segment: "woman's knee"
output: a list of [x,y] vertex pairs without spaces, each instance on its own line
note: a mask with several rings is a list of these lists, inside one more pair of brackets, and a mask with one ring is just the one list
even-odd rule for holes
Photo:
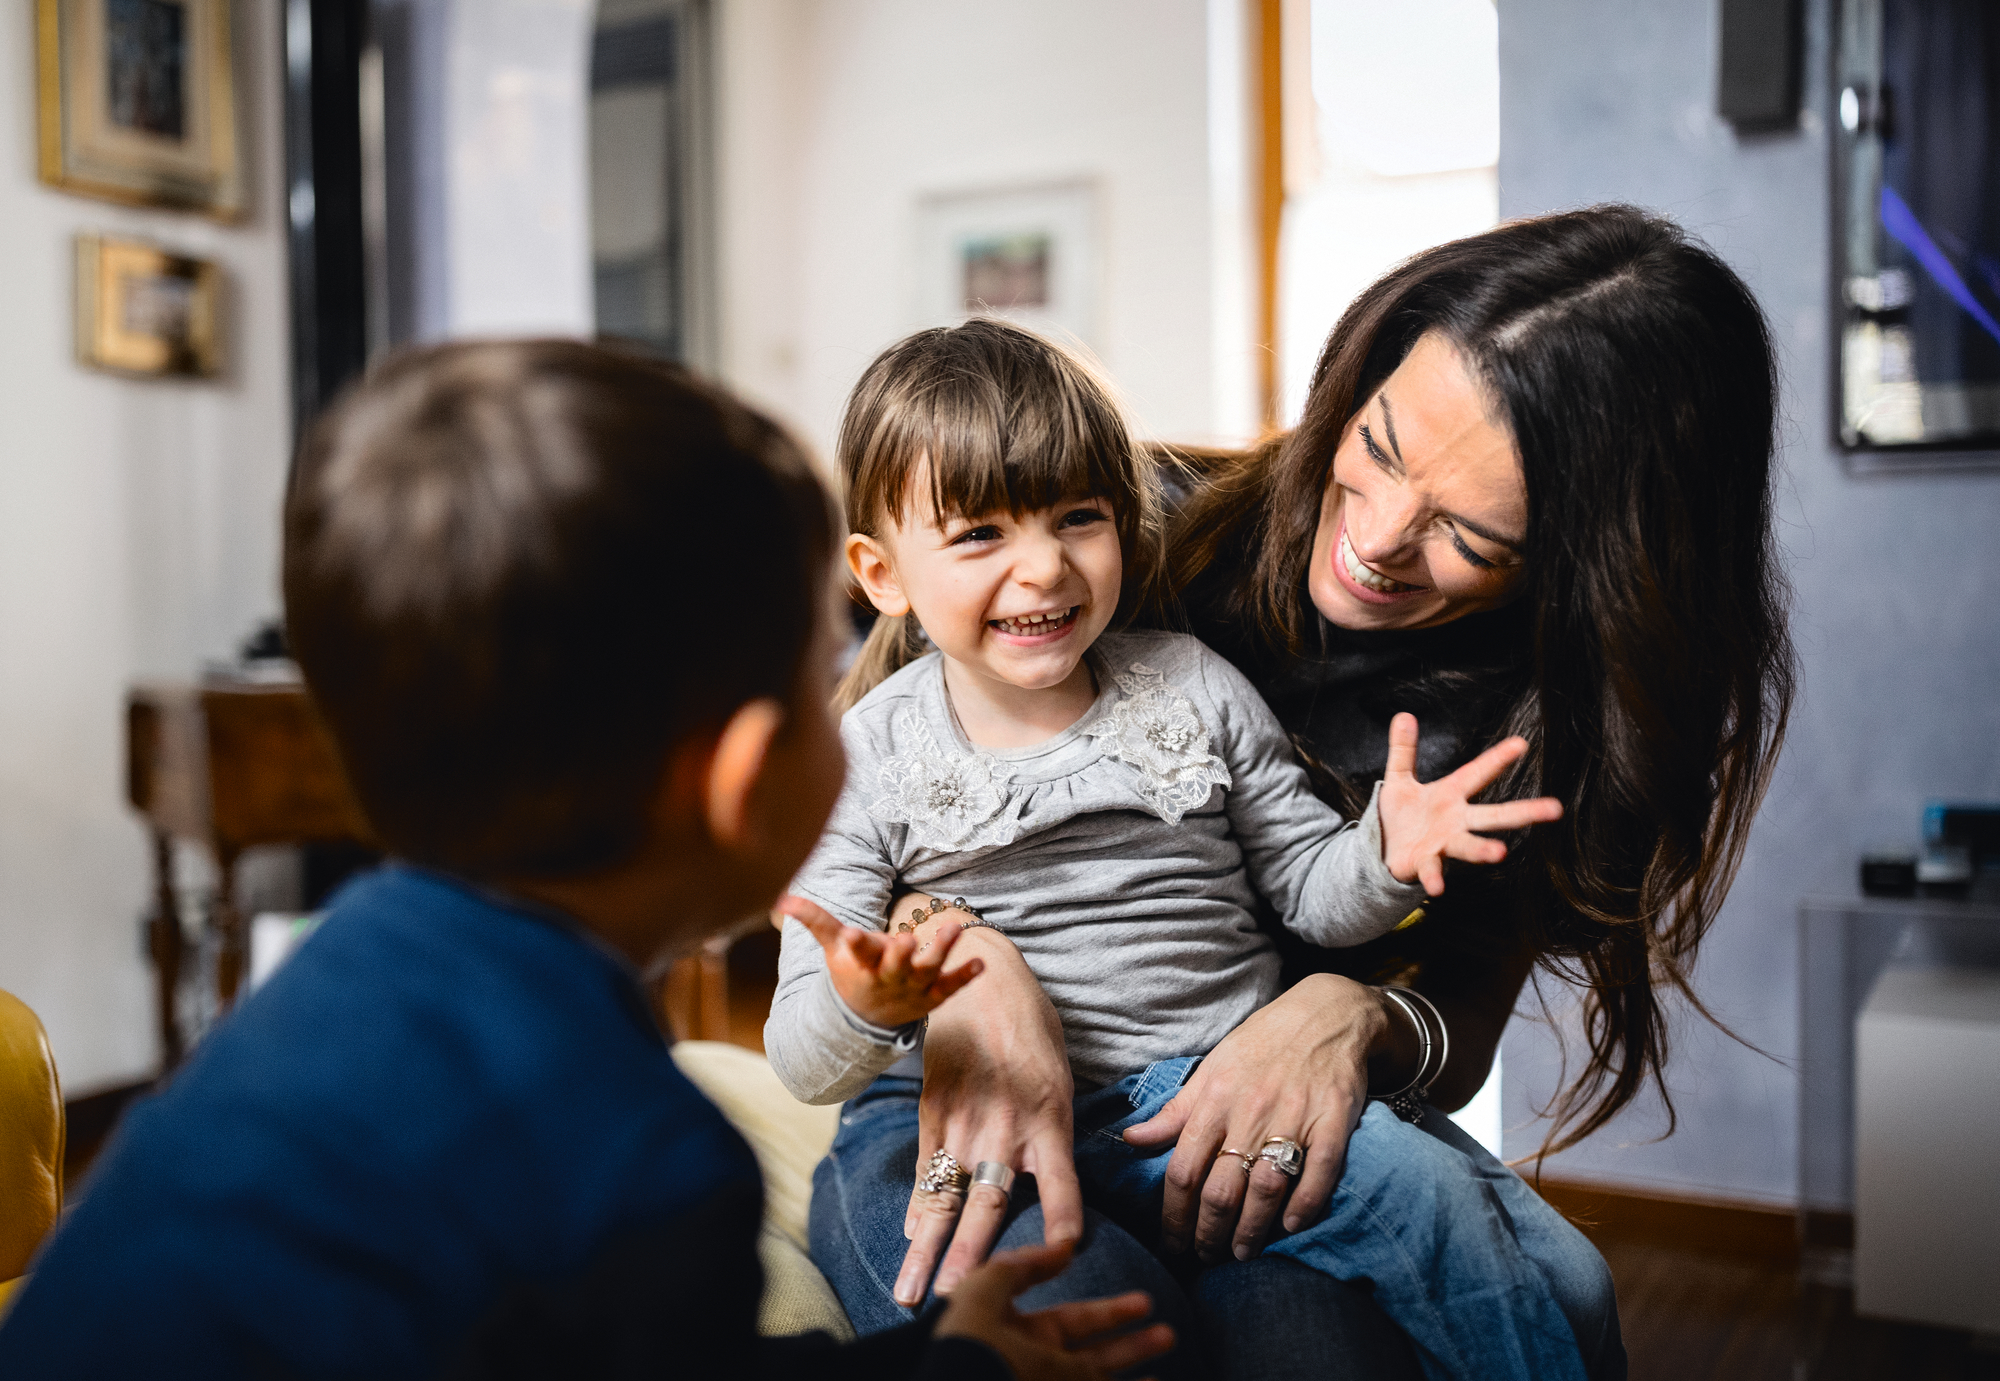
[[1194,1286],[1195,1304],[1222,1381],[1284,1381],[1290,1377],[1343,1378],[1371,1381],[1417,1381],[1424,1374],[1412,1343],[1363,1286],[1346,1283],[1283,1256],[1264,1255],[1245,1262],[1230,1262],[1203,1271]]
[[1372,1104],[1350,1138],[1338,1192],[1366,1202],[1398,1222],[1414,1214],[1438,1213],[1450,1221],[1474,1209],[1477,1202],[1490,1202],[1494,1190],[1489,1175],[1461,1150],[1398,1118],[1382,1104]]
[[[1524,1242],[1570,1326],[1592,1377],[1623,1375],[1623,1355],[1615,1285],[1608,1263],[1587,1237],[1553,1210],[1546,1210],[1554,1222],[1541,1224],[1538,1231],[1523,1234]],[[1615,1354],[1616,1368],[1608,1365]]]
[[[1017,1307],[1027,1312],[1076,1301],[1107,1297],[1142,1289],[1151,1298],[1153,1309],[1145,1324],[1164,1322],[1174,1328],[1177,1342],[1171,1355],[1147,1366],[1147,1373],[1164,1381],[1188,1381],[1206,1375],[1199,1317],[1178,1282],[1142,1243],[1101,1213],[1086,1206],[1083,1237],[1077,1242],[1070,1265],[1058,1277],[1031,1288],[1017,1299]],[[1046,1226],[1038,1203],[1022,1211],[1007,1224],[995,1246],[995,1251],[1042,1245]]]
[[[1157,1257],[1129,1233],[1095,1209],[1085,1207],[1083,1236],[1076,1244],[1070,1265],[1058,1277],[1034,1287],[1019,1298],[1022,1309],[1045,1308],[1055,1304],[1115,1295],[1138,1289],[1154,1296],[1156,1313],[1179,1326],[1188,1311],[1184,1292]],[[1043,1245],[1046,1226],[1039,1203],[1024,1209],[1005,1226],[995,1246],[996,1251]]]

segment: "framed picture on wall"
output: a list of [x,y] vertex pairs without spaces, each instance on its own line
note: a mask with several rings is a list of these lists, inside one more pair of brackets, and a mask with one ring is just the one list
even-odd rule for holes
[[78,194],[116,202],[190,210],[222,219],[237,219],[245,208],[230,0],[37,0],[39,174],[44,183]]
[[977,314],[998,316],[1094,350],[1098,347],[1098,282],[1102,269],[1098,249],[1095,187],[1087,181],[934,195],[920,199],[917,212],[918,320],[923,325],[950,325]]
[[220,273],[214,262],[179,255],[136,241],[84,235],[76,239],[76,349],[79,362],[94,368],[141,376],[212,376],[219,372],[221,361],[219,321]]

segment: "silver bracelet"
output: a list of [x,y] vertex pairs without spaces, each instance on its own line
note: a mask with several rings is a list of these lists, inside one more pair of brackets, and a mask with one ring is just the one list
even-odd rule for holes
[[[1430,1086],[1443,1072],[1449,1060],[1449,1031],[1439,1011],[1429,999],[1416,990],[1385,986],[1380,990],[1408,1016],[1419,1033],[1421,1048],[1419,1064],[1415,1075],[1406,1087],[1381,1098],[1399,1118],[1410,1123],[1421,1123]],[[1439,1057],[1434,1071],[1430,1066],[1434,1046],[1428,1025],[1415,1003],[1421,1003],[1436,1023],[1439,1035]]]
[[1400,990],[1385,985],[1380,990],[1385,998],[1392,1002],[1411,1022],[1417,1033],[1420,1043],[1420,1055],[1418,1065],[1412,1079],[1402,1088],[1393,1093],[1380,1095],[1382,1101],[1390,1101],[1401,1097],[1420,1086],[1423,1075],[1429,1064],[1432,1044],[1428,1026]]

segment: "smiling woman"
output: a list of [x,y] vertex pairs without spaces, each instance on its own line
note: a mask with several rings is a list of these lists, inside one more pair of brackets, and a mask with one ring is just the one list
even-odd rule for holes
[[1770,525],[1775,377],[1764,316],[1739,277],[1672,223],[1629,207],[1609,206],[1510,224],[1415,255],[1359,296],[1325,343],[1298,429],[1209,476],[1171,527],[1169,585],[1197,631],[1249,674],[1317,768],[1324,790],[1347,797],[1380,774],[1382,732],[1395,711],[1414,708],[1425,721],[1425,773],[1445,772],[1502,734],[1520,734],[1532,746],[1500,786],[1508,795],[1545,792],[1565,802],[1564,820],[1524,839],[1490,886],[1463,887],[1421,927],[1343,955],[1339,970],[1358,978],[1412,977],[1451,1017],[1455,1052],[1440,1087],[1461,1100],[1481,1083],[1522,980],[1537,965],[1581,989],[1589,1061],[1556,1106],[1549,1150],[1575,1143],[1660,1080],[1669,1049],[1664,994],[1689,994],[1686,975],[1733,876],[1783,732],[1794,676]]

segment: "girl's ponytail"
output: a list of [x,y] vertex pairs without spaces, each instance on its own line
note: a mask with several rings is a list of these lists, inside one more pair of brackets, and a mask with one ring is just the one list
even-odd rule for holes
[[836,714],[843,715],[878,685],[925,653],[922,635],[913,619],[907,616],[880,615],[835,691],[833,707]]

